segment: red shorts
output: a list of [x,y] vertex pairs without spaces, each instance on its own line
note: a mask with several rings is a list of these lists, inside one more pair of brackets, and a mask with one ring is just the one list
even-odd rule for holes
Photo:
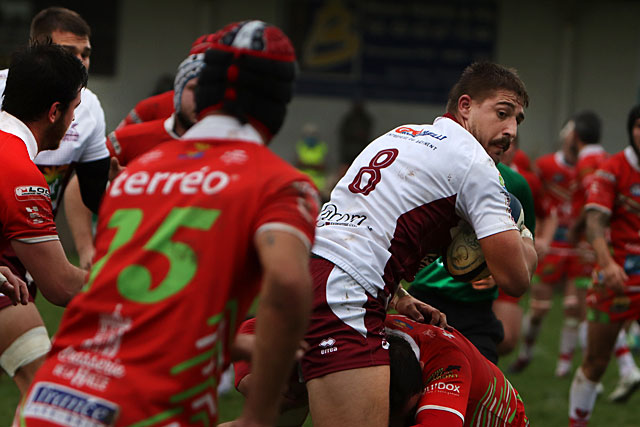
[[[24,267],[16,256],[11,256],[6,253],[0,253],[0,265],[8,267],[14,274],[28,284],[29,294],[29,301],[33,303],[36,293],[36,286],[31,282],[27,281],[26,276],[26,271]],[[13,305],[11,299],[0,292],[0,309]]]
[[309,345],[309,349],[302,360],[302,373],[306,381],[335,372],[372,366],[389,365],[388,344],[385,339],[384,330],[384,322],[386,314],[386,296],[382,293],[376,299],[371,295],[349,275],[329,261],[319,258],[312,258],[310,265],[314,292],[313,310],[308,331],[305,338]]
[[608,289],[604,289],[595,282],[593,287],[589,289],[586,298],[588,309],[587,318],[591,321],[606,323],[611,323],[628,320],[633,320],[640,319],[640,276],[634,276],[625,284],[627,289],[623,295],[617,295]]
[[571,246],[553,243],[550,251],[539,263],[536,272],[542,283],[553,284],[560,283],[565,279],[571,280],[583,278],[590,278],[594,267],[593,263],[585,262],[574,250]]

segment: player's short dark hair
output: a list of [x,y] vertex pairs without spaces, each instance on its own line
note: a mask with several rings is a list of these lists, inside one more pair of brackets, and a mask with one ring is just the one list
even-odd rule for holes
[[29,122],[37,120],[48,111],[53,103],[60,102],[61,109],[65,110],[76,97],[80,89],[86,86],[88,77],[87,72],[81,61],[62,47],[48,43],[36,43],[13,54],[8,73],[4,94],[2,109],[24,122]]
[[415,395],[421,393],[423,389],[422,370],[416,356],[408,342],[396,335],[391,334],[387,334],[386,339],[389,343],[390,371],[390,389],[389,393],[390,401],[390,416],[393,417],[401,416],[408,400]]
[[523,107],[528,107],[529,101],[529,97],[524,84],[518,75],[515,69],[505,67],[501,65],[489,62],[477,62],[466,67],[456,84],[454,85],[449,94],[447,106],[447,112],[453,114],[457,112],[457,107],[458,99],[463,95],[469,95],[473,100],[482,101],[492,95],[498,90],[506,90],[514,93]]
[[585,110],[577,113],[572,117],[574,124],[574,131],[578,138],[586,144],[596,144],[600,142],[602,124],[599,116],[594,112],[590,110]]
[[51,35],[55,30],[60,31],[69,32],[78,36],[85,37],[91,37],[91,28],[84,19],[76,12],[66,8],[60,7],[49,7],[39,12],[32,20],[30,28],[30,36],[31,40],[41,42],[46,39],[51,37]]

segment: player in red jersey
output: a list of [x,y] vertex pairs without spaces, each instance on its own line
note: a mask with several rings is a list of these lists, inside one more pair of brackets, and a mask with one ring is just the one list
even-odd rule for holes
[[[54,221],[49,186],[33,161],[39,151],[56,149],[74,117],[74,110],[80,102],[80,91],[87,81],[86,70],[78,59],[61,47],[48,44],[34,46],[16,55],[11,63],[4,93],[3,110],[0,114],[0,149],[7,160],[0,173],[0,188],[2,204],[0,208],[0,250],[4,255],[0,263],[7,262],[14,274],[24,278],[28,270],[47,299],[58,305],[65,305],[81,287],[85,273],[68,262],[58,237]],[[14,299],[3,296],[0,314],[0,365],[14,380],[22,394],[26,391],[36,370],[50,346],[47,332],[30,295],[28,305],[11,306]],[[10,258],[6,254],[12,250],[15,256]]]
[[[602,163],[607,158],[607,154],[598,143],[600,135],[590,135],[588,131],[599,118],[592,112],[586,111],[575,115],[573,119],[574,125],[574,141],[578,158],[576,166],[576,190],[573,194],[572,203],[572,214],[579,217],[569,234],[573,240],[579,239],[586,225],[585,209],[586,192],[595,177],[595,172]],[[614,391],[608,396],[611,401],[624,401],[640,382],[640,372],[629,350],[626,340],[626,331],[622,329],[615,344],[614,349],[619,367],[620,379]],[[585,264],[589,266],[589,272],[594,268],[593,256],[589,249],[589,256]],[[586,246],[585,241],[578,242],[578,247]],[[584,133],[583,137],[579,136]]]
[[236,425],[269,425],[276,417],[279,392],[291,367],[296,349],[306,327],[311,298],[308,264],[318,206],[317,193],[309,179],[268,150],[265,145],[283,124],[295,77],[295,54],[289,39],[277,28],[260,21],[248,21],[228,25],[216,33],[212,48],[207,50],[195,97],[201,119],[178,141],[165,143],[132,162],[110,186],[100,211],[96,244],[96,260],[83,293],[73,300],[65,312],[54,346],[22,404],[18,423],[29,426],[86,423],[114,426],[145,425],[160,421],[166,425],[214,425],[217,418],[216,382],[229,360],[229,348],[239,324],[262,286],[257,316],[259,321],[253,358],[255,375],[249,399]]
[[573,148],[573,122],[569,121],[560,133],[562,146],[559,151],[542,156],[536,160],[536,169],[544,190],[540,201],[542,206],[541,220],[536,237],[536,247],[540,260],[537,270],[536,281],[532,288],[529,311],[525,319],[525,336],[520,348],[519,357],[509,369],[513,372],[520,372],[531,362],[534,348],[543,320],[551,307],[554,286],[558,284],[564,285],[565,296],[564,301],[565,320],[562,328],[560,346],[560,354],[556,370],[556,376],[566,376],[569,372],[574,349],[578,338],[578,326],[584,317],[584,302],[589,271],[568,239],[568,231],[574,221],[571,206],[571,198],[575,188],[575,167],[576,157]]
[[[390,340],[391,369],[392,373],[390,426],[402,425],[425,426],[472,426],[479,425],[512,426],[528,426],[529,422],[525,414],[524,405],[518,393],[495,364],[490,362],[461,334],[455,330],[448,331],[436,327],[415,322],[403,316],[389,314],[385,322],[386,330]],[[398,404],[394,404],[394,372],[408,369],[409,360],[401,358],[403,353],[410,353],[421,369],[421,392],[415,393],[411,399],[399,399]],[[391,339],[395,336],[409,343],[409,348],[399,346]],[[405,382],[411,381],[407,376]],[[413,417],[415,409],[415,421]]]
[[[415,322],[402,315],[388,315],[385,321],[385,329],[390,350],[390,412],[389,425],[442,426],[471,426],[484,419],[487,425],[510,426],[527,426],[528,421],[524,412],[524,406],[517,392],[495,365],[487,360],[462,334],[455,330],[444,330],[436,326]],[[308,397],[298,370],[294,370],[284,394],[285,404],[280,408],[281,414],[276,426],[301,426],[308,416]],[[250,363],[245,361],[234,362],[236,387],[243,395],[248,396],[247,388],[252,380]],[[239,334],[254,334],[255,319],[249,319],[240,326]]]
[[[640,106],[635,106],[629,113],[627,125],[631,145],[605,161],[592,179],[587,195],[586,206],[586,237],[595,250],[597,263],[596,281],[588,294],[588,336],[586,353],[581,367],[577,370],[571,387],[569,413],[571,425],[586,426],[595,404],[597,384],[606,369],[619,332],[626,321],[640,319],[640,121]],[[640,380],[631,384],[630,391],[625,397],[640,386]],[[611,234],[611,245],[609,245],[606,235],[607,225]]]
[[[117,126],[116,130],[132,124],[142,123],[162,119],[166,119],[174,113],[175,109],[175,90],[176,89],[152,96],[141,101],[137,104]],[[213,35],[211,34],[206,34],[197,38],[192,44],[189,54],[191,55],[203,53],[208,47]]]

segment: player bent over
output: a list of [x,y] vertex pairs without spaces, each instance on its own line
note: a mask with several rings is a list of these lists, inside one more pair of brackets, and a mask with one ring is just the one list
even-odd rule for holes
[[[571,386],[569,408],[570,425],[586,426],[594,406],[597,393],[597,385],[607,366],[619,332],[625,321],[640,319],[640,233],[640,137],[640,105],[630,111],[627,124],[630,141],[630,146],[614,155],[601,165],[588,190],[586,202],[586,235],[596,254],[597,264],[597,279],[588,293],[588,335],[586,352],[581,366],[576,372]],[[612,256],[605,234],[607,223],[611,231]],[[628,394],[640,386],[639,380]]]
[[[487,425],[514,426],[528,426],[528,421],[524,411],[524,405],[517,392],[497,367],[483,356],[470,341],[455,330],[444,330],[438,327],[415,322],[402,315],[388,315],[385,324],[385,331],[389,345],[390,367],[390,409],[389,426],[423,425],[428,426],[468,426],[477,425],[478,420],[484,420]],[[308,414],[308,400],[304,385],[300,380],[298,370],[294,370],[284,394],[285,399],[277,425],[283,427],[302,426]],[[236,387],[243,395],[247,395],[247,386],[252,381],[249,362],[235,362]],[[252,335],[255,327],[255,318],[241,324],[239,333]]]
[[309,250],[313,240],[318,194],[306,177],[271,152],[266,145],[282,126],[295,79],[295,55],[290,40],[277,28],[257,20],[231,24],[217,32],[212,48],[207,51],[195,98],[201,119],[178,141],[165,143],[132,162],[110,186],[100,211],[94,264],[84,291],[66,309],[53,348],[24,400],[16,424],[30,426],[74,425],[119,426],[142,425],[215,425],[217,418],[216,384],[229,361],[230,346],[239,324],[261,288],[254,358],[255,378],[239,425],[271,425],[276,417],[280,391],[293,364],[294,354],[306,327],[310,304]]
[[[490,362],[457,330],[447,330],[415,322],[403,316],[388,315],[385,324],[390,346],[391,368],[391,401],[390,426],[443,426],[447,427],[485,425],[524,427],[529,425],[520,395],[496,366]],[[409,397],[394,396],[394,389],[409,388],[412,381],[418,381],[418,392]],[[413,370],[422,374],[402,377],[394,372],[408,371],[413,364]]]
[[[495,165],[497,159],[508,147],[524,117],[523,109],[528,103],[528,96],[523,84],[514,72],[496,64],[478,63],[467,68],[451,93],[446,115],[436,119],[433,125],[411,124],[392,129],[369,144],[358,156],[334,189],[318,217],[311,269],[314,286],[314,307],[309,330],[305,337],[310,347],[302,361],[303,376],[307,383],[312,418],[315,426],[386,426],[389,414],[389,370],[388,347],[384,333],[384,318],[391,299],[400,289],[401,280],[412,281],[425,256],[440,253],[451,242],[450,229],[464,219],[475,230],[488,265],[498,286],[519,297],[527,288],[537,259],[531,239],[522,239],[508,209],[508,196]],[[408,295],[398,295],[390,306],[420,322],[440,323],[440,312]]]

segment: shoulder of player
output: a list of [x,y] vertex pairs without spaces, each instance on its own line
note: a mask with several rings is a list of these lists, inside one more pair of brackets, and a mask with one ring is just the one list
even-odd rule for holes
[[137,114],[142,118],[146,118],[147,115],[152,116],[156,114],[160,107],[166,104],[170,104],[173,108],[173,103],[174,91],[170,90],[144,99],[138,102],[134,108]]
[[11,158],[12,162],[7,162],[0,171],[1,176],[0,181],[4,183],[23,183],[19,185],[46,185],[46,180],[36,165],[29,157],[28,151],[22,140],[14,135],[4,133],[0,138],[0,149],[4,155]]
[[98,97],[88,88],[83,88],[81,92],[81,103],[76,109],[75,114],[76,120],[83,120],[89,116],[97,123],[104,120],[105,115]]
[[631,169],[633,168],[629,160],[625,149],[618,152],[610,156],[598,165],[598,169],[607,171],[615,174],[622,171],[624,169]]
[[273,182],[281,182],[281,183],[297,181],[304,181],[311,182],[310,178],[287,162],[264,145],[250,143],[249,146],[253,148],[253,152],[256,157],[255,161],[260,169],[260,176],[268,179]]

